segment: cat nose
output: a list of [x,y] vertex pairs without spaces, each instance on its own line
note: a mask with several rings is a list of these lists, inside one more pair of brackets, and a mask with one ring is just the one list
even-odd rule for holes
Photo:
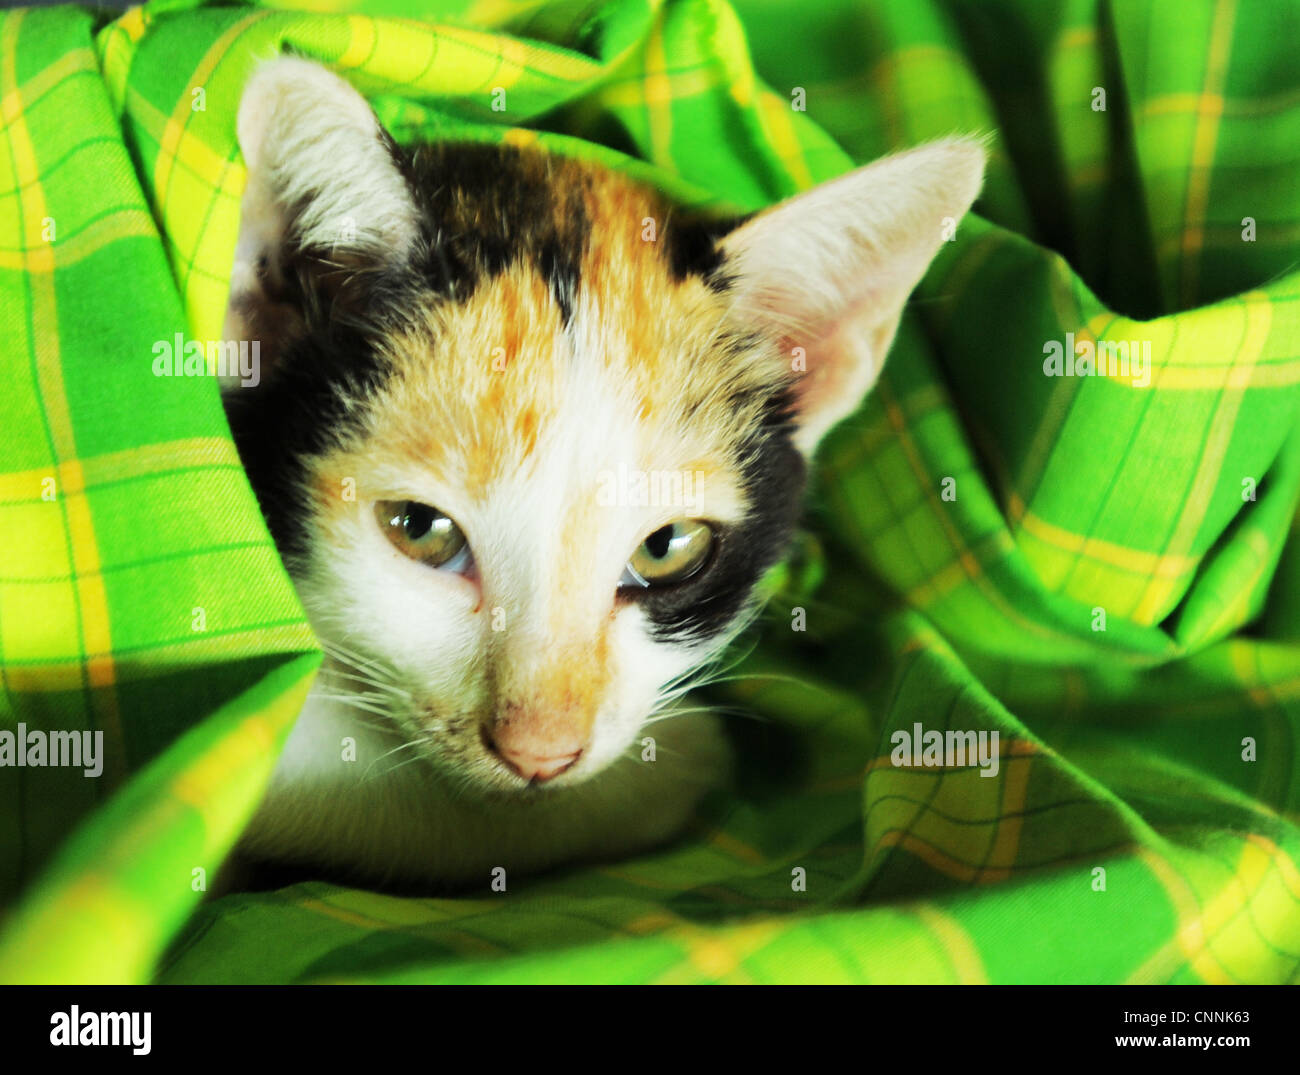
[[583,753],[584,746],[575,740],[562,740],[544,739],[507,725],[485,734],[485,742],[489,750],[495,754],[508,766],[525,779],[538,783],[543,783],[558,776],[572,767]]

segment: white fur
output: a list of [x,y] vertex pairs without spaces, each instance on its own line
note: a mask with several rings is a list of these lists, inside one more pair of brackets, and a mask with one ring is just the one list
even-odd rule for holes
[[380,140],[380,128],[371,108],[346,82],[318,64],[295,58],[282,58],[261,66],[249,81],[241,101],[237,125],[240,147],[250,174],[260,178],[259,192],[268,193],[277,205],[302,205],[297,223],[304,245],[347,246],[399,255],[415,238],[417,215],[408,190]]
[[[418,214],[407,189],[380,140],[380,127],[369,105],[345,81],[318,64],[288,56],[267,62],[257,69],[242,94],[237,123],[238,138],[247,173],[224,332],[226,340],[249,339],[254,333],[238,312],[244,301],[260,292],[259,261],[267,257],[267,270],[274,276],[278,269],[274,252],[284,240],[287,224],[284,206],[304,207],[294,224],[299,243],[326,251],[357,250],[400,261],[415,243]],[[238,386],[238,373],[222,377],[223,390]]]
[[[331,868],[365,880],[441,885],[489,884],[494,867],[505,867],[509,877],[579,860],[621,857],[662,843],[680,831],[703,793],[725,781],[731,762],[716,720],[698,714],[666,720],[652,727],[659,760],[647,763],[634,754],[621,759],[592,780],[562,790],[544,786],[507,800],[468,795],[403,749],[403,738],[367,728],[348,707],[313,701],[303,711],[277,768],[270,788],[240,847],[253,857]],[[344,736],[357,737],[360,762],[341,763],[339,744]]]
[[945,239],[972,204],[981,187],[985,153],[975,140],[949,139],[886,157],[771,208],[726,237],[722,245],[736,278],[736,321],[765,326],[783,340],[787,355],[798,346],[807,354],[796,443],[809,456],[826,431],[853,411],[879,375],[906,302]]

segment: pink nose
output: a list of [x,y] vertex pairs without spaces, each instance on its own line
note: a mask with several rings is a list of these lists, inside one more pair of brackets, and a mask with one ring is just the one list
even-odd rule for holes
[[545,782],[558,776],[573,766],[582,754],[583,747],[571,741],[543,741],[527,735],[513,734],[509,726],[485,735],[486,746],[507,765],[525,779],[538,783]]

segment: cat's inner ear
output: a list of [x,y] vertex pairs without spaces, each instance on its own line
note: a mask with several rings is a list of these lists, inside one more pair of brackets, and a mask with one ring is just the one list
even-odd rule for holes
[[739,327],[758,327],[779,340],[793,377],[797,448],[810,456],[827,430],[854,411],[874,384],[897,329],[905,302],[943,243],[972,204],[982,183],[985,152],[976,141],[953,139],[887,157],[765,210],[725,237],[719,245],[733,297],[730,316]]
[[367,280],[408,260],[419,234],[418,212],[398,162],[396,147],[363,97],[346,82],[318,64],[295,58],[280,58],[256,69],[241,98],[236,126],[247,173],[225,328],[227,339],[260,339],[263,360],[271,364],[292,340],[331,318],[344,318],[365,308]]

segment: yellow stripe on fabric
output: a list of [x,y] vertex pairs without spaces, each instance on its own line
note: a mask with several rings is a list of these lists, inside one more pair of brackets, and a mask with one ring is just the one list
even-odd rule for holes
[[1056,47],[1058,51],[1082,48],[1090,48],[1096,44],[1098,37],[1096,25],[1068,27],[1058,37]]
[[[1300,90],[1288,90],[1255,98],[1221,98],[1220,107],[1223,116],[1228,117],[1254,116],[1287,111],[1300,105]],[[1165,94],[1149,98],[1137,107],[1137,119],[1167,115],[1178,115],[1198,111],[1202,103],[1202,94],[1184,92]]]
[[375,51],[377,40],[376,21],[372,18],[360,15],[349,15],[346,19],[349,33],[349,43],[335,64],[343,68],[361,68]]
[[789,101],[774,94],[765,92],[758,97],[759,115],[769,141],[799,189],[809,189],[815,182],[805,157],[794,126],[794,112]]
[[[1226,366],[1191,368],[1172,366],[1160,370],[1159,390],[1197,391],[1201,392],[1236,387],[1233,382],[1244,375]],[[1255,366],[1249,373],[1250,388],[1281,388],[1293,386],[1300,382],[1300,361],[1271,362]]]
[[504,131],[502,135],[502,144],[524,149],[536,147],[539,143],[539,138],[537,132],[527,128],[513,127]]
[[[746,63],[730,70],[734,77],[728,87],[728,94],[740,109],[750,109],[755,103],[757,80],[755,71],[751,64]],[[747,55],[747,45],[744,28],[735,17],[734,8],[728,6],[722,9],[726,14],[726,40],[718,43],[728,55]],[[771,94],[774,99],[780,100],[779,95]]]
[[[905,118],[909,120],[914,117],[905,113],[903,102],[910,102],[914,96],[913,84],[923,84],[932,78],[946,81],[954,70],[968,70],[968,57],[947,46],[933,43],[924,43],[891,50],[866,73],[865,85],[857,92],[876,101],[881,110],[884,122],[886,145],[900,147],[915,139],[915,135],[904,127]],[[905,82],[902,69],[912,67],[911,83]],[[931,69],[928,75],[925,69],[928,65]]]
[[169,118],[135,91],[129,91],[132,108],[142,104],[144,113],[156,115],[163,124],[158,134],[160,149],[154,168],[153,185],[160,213],[165,214],[171,178],[179,151],[184,145],[186,165],[216,186],[227,161],[211,151],[209,147],[197,138],[186,138],[186,126],[193,114],[191,102],[193,89],[204,84],[235,42],[251,26],[277,13],[270,11],[253,12],[231,25],[209,48],[187,82],[184,90],[177,99],[176,110]]
[[[233,653],[248,654],[263,650],[290,650],[307,651],[315,647],[314,637],[305,621],[294,621],[289,623],[250,626],[244,629],[225,633],[207,632],[133,651],[132,658],[137,670],[133,682],[147,675],[160,676],[182,669],[195,669],[206,663],[228,661]],[[58,692],[77,689],[84,686],[79,658],[62,660],[7,664],[4,669],[5,681],[11,689],[25,693]],[[267,547],[267,569],[271,571],[278,560],[273,550]],[[137,671],[146,659],[148,666],[148,673]]]
[[[686,71],[674,72],[668,78],[671,90],[667,98],[701,96],[714,90],[717,85],[716,76],[706,68],[698,67]],[[639,108],[647,102],[646,90],[644,81],[632,81],[613,84],[599,91],[600,103],[606,107]]]
[[1300,901],[1300,870],[1292,859],[1275,843],[1262,834],[1246,834],[1246,839],[1253,845],[1261,849],[1270,857],[1280,879],[1289,895],[1297,901]]
[[1230,45],[1236,9],[1236,0],[1218,0],[1212,22],[1205,80],[1198,107],[1189,172],[1183,231],[1181,298],[1185,306],[1194,305],[1211,177],[1219,125],[1224,105],[1222,93],[1230,54]]
[[1129,983],[1158,981],[1170,977],[1180,963],[1186,963],[1206,984],[1234,984],[1235,980],[1206,946],[1203,914],[1197,895],[1182,875],[1165,859],[1150,848],[1139,846],[1134,851],[1153,873],[1169,897],[1178,922],[1173,938],[1129,976]]
[[448,24],[439,24],[436,28],[436,38],[462,47],[441,50],[438,66],[429,72],[432,82],[419,81],[416,85],[446,92],[463,93],[466,85],[483,84],[482,61],[484,54],[497,55],[503,63],[517,68],[506,85],[513,84],[525,70],[546,78],[566,82],[582,81],[594,77],[606,69],[605,65],[588,57],[571,55],[540,48],[531,48],[514,39],[506,46],[504,37]]
[[[101,730],[106,733],[104,773],[110,787],[120,782],[124,768],[122,728],[116,695],[112,688],[115,680],[107,592],[98,571],[100,562],[93,522],[86,497],[74,495],[85,489],[63,377],[55,285],[48,272],[29,272],[27,281],[31,302],[32,333],[39,352],[36,363],[38,382],[57,466],[58,488],[67,492],[62,498],[71,549],[84,653],[97,655],[84,661],[84,684],[95,689],[90,698]],[[18,114],[4,127],[13,156],[17,183],[24,190],[25,218],[44,219],[48,213],[37,160],[24,115]],[[17,42],[24,12],[20,10],[4,20],[0,49],[0,92],[7,96],[17,67]]]
[[44,243],[39,247],[19,252],[0,249],[0,268],[29,273],[48,273],[81,261],[120,239],[143,237],[153,239],[159,236],[152,216],[144,210],[135,208],[124,208],[95,220],[79,232],[55,243]]
[[[87,682],[93,688],[110,688],[114,682],[115,674],[107,594],[100,572],[100,561],[90,504],[83,494],[84,481],[79,461],[74,459],[60,462],[58,469],[59,484],[65,493],[65,502],[73,554],[73,564],[83,627],[82,642],[85,650]],[[116,724],[116,704],[106,694],[102,708],[111,713]],[[105,731],[120,738],[120,725]],[[54,379],[41,378],[47,385]]]
[[373,918],[356,912],[336,907],[320,899],[311,898],[297,900],[296,906],[301,909],[313,913],[368,931],[385,931],[391,928],[392,923]]
[[[943,567],[924,576],[905,590],[904,595],[909,603],[923,610],[931,607],[965,583],[970,577],[969,565],[960,557]],[[977,547],[980,551],[986,546],[993,546],[989,552],[978,551],[971,555],[978,565],[988,559],[1001,560],[1015,553],[1016,546],[1005,529],[998,529],[981,541]]]
[[[240,461],[232,441],[224,438],[210,437],[153,443],[81,460],[84,485],[87,489],[106,482],[142,477],[174,469],[213,466],[240,466]],[[0,473],[0,504],[31,502],[41,500],[41,481],[51,476],[51,468],[45,467],[18,472]]]
[[[1132,385],[1135,390],[1219,391],[1226,388],[1279,387],[1300,383],[1300,358],[1281,358],[1260,363],[1273,323],[1273,301],[1265,291],[1255,290],[1205,308],[1150,322],[1134,322],[1103,311],[1075,333],[1077,341],[1107,338],[1114,341],[1149,342],[1153,347],[1150,385]],[[1130,386],[1131,380],[1117,374],[1114,383]],[[1175,347],[1175,334],[1181,331],[1185,341]],[[1244,347],[1250,359],[1242,363],[1240,351]],[[1195,347],[1187,346],[1186,338],[1195,339]],[[1109,378],[1109,372],[1095,376]]]
[[876,389],[911,470],[924,490],[932,515],[939,524],[964,571],[990,605],[1011,622],[1044,639],[1077,643],[1076,639],[1041,622],[1029,618],[1016,609],[996,587],[990,583],[981,566],[964,542],[961,535],[938,497],[935,484],[931,479],[919,448],[908,430],[896,398],[883,378]]
[[[223,170],[232,162],[216,153],[205,141],[193,137],[181,139],[175,132],[180,130],[178,123],[145,97],[134,87],[128,87],[127,96],[130,111],[146,130],[163,146],[176,143],[164,154],[161,148],[157,165],[161,166],[165,154],[167,158],[166,175],[169,180],[178,160],[197,175],[207,179],[215,188]],[[160,210],[165,203],[165,192],[159,186],[154,193]],[[187,103],[183,111],[188,115],[191,110]]]
[[1245,689],[1252,703],[1265,710],[1273,706],[1274,698],[1270,690],[1260,685],[1257,658],[1259,647],[1250,640],[1243,638],[1234,638],[1227,641],[1229,657],[1239,684]]
[[728,856],[753,865],[761,865],[767,861],[766,857],[754,848],[722,830],[717,830],[710,835],[709,843]]
[[[1129,977],[1131,983],[1168,980],[1184,962],[1207,983],[1222,984],[1273,979],[1293,967],[1300,950],[1300,930],[1295,906],[1300,897],[1300,872],[1286,853],[1268,838],[1258,834],[1245,834],[1233,875],[1202,910],[1193,907],[1195,900],[1185,895],[1179,905],[1180,926],[1176,934]],[[1158,874],[1171,868],[1152,853],[1142,855]],[[1285,936],[1266,936],[1261,923],[1283,927]],[[1180,892],[1188,892],[1180,877],[1175,884]]]
[[142,39],[149,25],[149,20],[143,7],[138,6],[129,8],[113,25],[121,29],[126,35],[130,42],[137,43]]
[[1194,571],[1199,563],[1199,557],[1151,553],[1071,531],[1048,522],[1027,508],[1020,495],[1013,491],[1008,494],[1008,514],[1032,536],[1065,552],[1097,561],[1108,566],[1140,576],[1161,579],[1179,579]]
[[[1267,742],[1286,743],[1292,740],[1290,721],[1285,705],[1286,684],[1270,682],[1261,667],[1263,647],[1254,640],[1237,637],[1227,641],[1229,659],[1237,681],[1246,692],[1251,703],[1258,707],[1260,719],[1267,724]],[[1258,767],[1257,798],[1267,796],[1284,798],[1289,785],[1295,760],[1289,752],[1266,749],[1254,764]]]
[[115,119],[121,122],[127,78],[139,44],[150,24],[151,20],[142,7],[133,7],[124,12],[119,18],[101,31],[96,41],[103,83],[108,94]]
[[965,883],[974,883],[978,880],[979,869],[916,837],[909,831],[893,830],[883,834],[872,850],[873,856],[885,848],[896,847],[906,851],[940,873]]
[[[162,900],[163,906],[140,904],[123,886],[125,878],[140,879],[139,847],[156,847],[170,841],[187,845],[181,854],[193,854],[202,862],[224,852],[237,836],[241,818],[229,799],[247,794],[249,780],[267,780],[276,760],[266,744],[289,729],[313,680],[315,665],[289,689],[259,712],[239,719],[215,746],[173,776],[170,797],[155,798],[145,807],[131,812],[102,845],[103,859],[90,871],[79,863],[76,874],[66,882],[67,860],[54,867],[57,878],[23,906],[24,927],[6,932],[7,947],[0,955],[0,980],[15,980],[14,968],[22,968],[22,980],[105,981],[132,983],[146,981],[167,938],[160,933],[163,923],[200,899],[187,883],[158,891],[171,893]],[[203,822],[196,842],[190,819],[196,806]],[[224,771],[218,774],[213,758],[225,761]]]
[[20,87],[10,89],[0,97],[0,119],[6,126],[16,121],[22,113],[63,80],[80,71],[92,74],[97,73],[97,56],[88,46],[72,50],[53,63],[39,71]]
[[[785,923],[767,920],[725,927],[719,930],[706,930],[688,923],[681,923],[669,934],[673,939],[682,943],[686,950],[686,963],[659,977],[661,985],[692,981],[698,974],[712,981],[725,981],[736,984],[750,982],[754,980],[741,967],[742,962],[785,932],[788,927]],[[697,975],[685,974],[687,965],[695,971]]]
[[988,977],[977,946],[966,929],[949,913],[930,903],[919,903],[907,909],[918,918],[924,928],[930,932],[951,963],[955,976],[955,984],[988,984]]
[[994,842],[987,861],[978,876],[978,883],[992,883],[1005,880],[1011,876],[1011,866],[1016,866],[1029,780],[1037,751],[1033,743],[1023,739],[1014,739],[1008,757],[1002,759],[1005,775],[1002,781],[1002,799]]
[[[838,444],[833,455],[827,457],[823,465],[840,477],[848,475],[867,458],[873,455],[883,446],[894,442],[894,433],[887,421],[873,421],[858,428],[857,435]],[[914,422],[934,412],[941,411],[951,406],[949,396],[936,384],[929,382],[908,388],[907,395],[898,400],[906,422]]]
[[623,932],[633,936],[650,935],[663,932],[675,928],[681,924],[682,920],[676,916],[662,909],[654,909],[628,921],[622,928]]
[[153,443],[136,448],[92,457],[83,461],[88,483],[92,485],[109,481],[141,477],[173,469],[221,466],[242,467],[238,453],[230,439],[217,437],[198,437],[181,440]]
[[[1240,302],[1243,313],[1242,339],[1234,351],[1229,383],[1220,393],[1192,484],[1184,499],[1174,530],[1166,544],[1166,556],[1182,557],[1188,554],[1202,526],[1220,476],[1243,400],[1244,388],[1250,384],[1253,368],[1268,338],[1272,317],[1272,304],[1262,292],[1254,291],[1242,296]],[[1140,623],[1155,623],[1167,614],[1175,597],[1152,579],[1146,587],[1132,615]],[[1163,376],[1156,379],[1163,384]]]
[[[1194,349],[1184,344],[1175,348],[1175,318],[1163,318],[1150,322],[1136,322],[1104,310],[1075,333],[1076,341],[1090,341],[1096,352],[1103,340],[1119,343],[1151,343],[1153,352],[1151,374],[1159,373],[1159,388],[1212,389],[1253,386],[1259,382],[1260,362],[1272,323],[1272,300],[1266,291],[1256,289],[1208,307],[1178,316],[1184,330],[1196,337],[1197,345]],[[1300,358],[1285,358],[1262,367],[1283,371],[1289,384],[1300,378]],[[1245,334],[1244,344],[1251,355],[1248,365],[1241,365],[1238,346],[1230,345],[1228,337],[1233,333]],[[1123,384],[1131,384],[1131,375],[1103,373],[1099,364],[1095,376]],[[1197,361],[1188,361],[1194,353]]]
[[532,52],[518,39],[511,37],[503,37],[499,42],[501,64],[494,77],[494,83],[508,89],[517,84],[531,69]]
[[662,9],[658,14],[649,34],[645,51],[646,61],[644,101],[650,138],[650,160],[657,165],[673,165],[671,153],[673,83],[667,73],[667,62],[664,34],[665,15]]
[[[1296,868],[1276,844],[1262,836],[1247,836],[1242,846],[1234,876],[1209,903],[1203,915],[1207,937],[1206,946],[1214,946],[1237,980],[1247,982],[1276,978],[1279,973],[1291,970],[1300,954],[1300,933],[1295,896],[1287,890],[1287,868],[1293,876]],[[1288,936],[1266,939],[1261,926],[1266,923],[1288,929]],[[1286,867],[1279,867],[1278,862],[1286,862]]]
[[[115,984],[143,982],[151,971],[152,953],[161,943],[161,923],[151,906],[122,890],[115,878],[89,867],[60,892],[44,914],[45,928],[30,927],[11,934],[0,972],[0,983],[29,985],[52,984]],[[51,925],[56,910],[58,928]]]
[[201,755],[173,781],[167,792],[177,800],[187,804],[204,815],[232,773],[259,762],[269,755],[275,742],[275,734],[268,719],[259,715],[248,718],[241,724],[239,734],[228,736]]
[[7,251],[0,255],[0,266],[8,269],[30,274],[47,274],[53,272],[56,260],[52,244],[44,244],[19,252]]

